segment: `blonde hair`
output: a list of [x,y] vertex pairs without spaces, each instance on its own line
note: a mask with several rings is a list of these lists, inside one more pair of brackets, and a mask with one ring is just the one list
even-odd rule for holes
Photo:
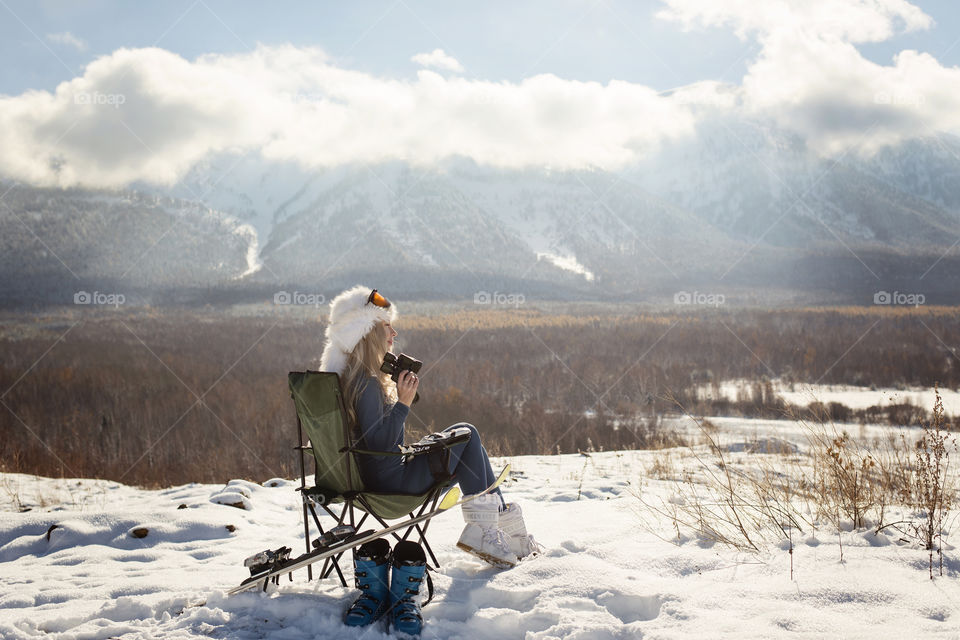
[[381,320],[362,338],[348,355],[347,362],[341,377],[341,382],[348,419],[351,425],[357,425],[356,407],[362,388],[363,382],[372,376],[379,382],[385,401],[397,402],[396,388],[389,376],[379,370],[387,349],[383,328],[384,324]]

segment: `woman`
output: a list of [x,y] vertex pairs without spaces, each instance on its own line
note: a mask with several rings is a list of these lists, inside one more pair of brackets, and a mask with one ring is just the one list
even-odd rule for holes
[[[339,374],[349,420],[358,427],[364,449],[395,452],[403,444],[405,420],[420,383],[419,376],[409,371],[403,371],[395,385],[389,376],[380,371],[384,356],[391,349],[398,333],[393,326],[396,316],[396,307],[376,291],[359,285],[337,295],[331,302],[329,323],[320,368]],[[499,489],[463,504],[462,511],[466,525],[456,546],[498,567],[509,568],[535,550],[536,544],[526,531],[519,505],[505,503]],[[365,485],[373,490],[422,493],[435,483],[427,456],[419,456],[405,463],[400,456],[357,455]],[[475,427],[465,422],[447,428],[466,427],[471,431],[470,441],[451,447],[447,470],[459,484],[464,495],[478,494],[488,488],[496,478]]]

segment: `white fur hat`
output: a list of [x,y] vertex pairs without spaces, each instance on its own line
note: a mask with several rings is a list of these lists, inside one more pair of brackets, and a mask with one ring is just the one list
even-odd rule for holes
[[372,289],[360,284],[337,295],[330,303],[329,323],[325,333],[326,343],[321,357],[320,370],[343,374],[349,355],[364,336],[380,321],[391,323],[395,320],[397,314],[395,305],[391,304],[387,309],[368,302]]

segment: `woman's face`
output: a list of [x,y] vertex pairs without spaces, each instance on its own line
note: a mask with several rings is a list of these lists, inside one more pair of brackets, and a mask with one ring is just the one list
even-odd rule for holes
[[394,329],[390,323],[384,322],[382,325],[383,335],[386,345],[387,352],[392,349],[394,343],[394,339],[399,333]]

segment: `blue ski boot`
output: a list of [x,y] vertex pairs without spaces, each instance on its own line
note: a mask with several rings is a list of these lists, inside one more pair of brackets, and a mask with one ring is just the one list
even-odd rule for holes
[[387,540],[381,538],[361,545],[354,554],[354,571],[356,587],[364,591],[349,608],[345,616],[345,624],[349,626],[363,626],[371,624],[383,616],[390,604],[390,591],[388,585],[388,574],[390,566],[390,547]]
[[391,604],[391,620],[393,628],[397,631],[412,635],[420,635],[423,623],[420,604],[416,598],[419,594],[421,585],[426,576],[428,591],[428,598],[424,605],[432,599],[433,593],[432,581],[427,572],[426,558],[422,547],[417,543],[410,541],[401,541],[396,543],[393,553],[391,584],[390,588]]

